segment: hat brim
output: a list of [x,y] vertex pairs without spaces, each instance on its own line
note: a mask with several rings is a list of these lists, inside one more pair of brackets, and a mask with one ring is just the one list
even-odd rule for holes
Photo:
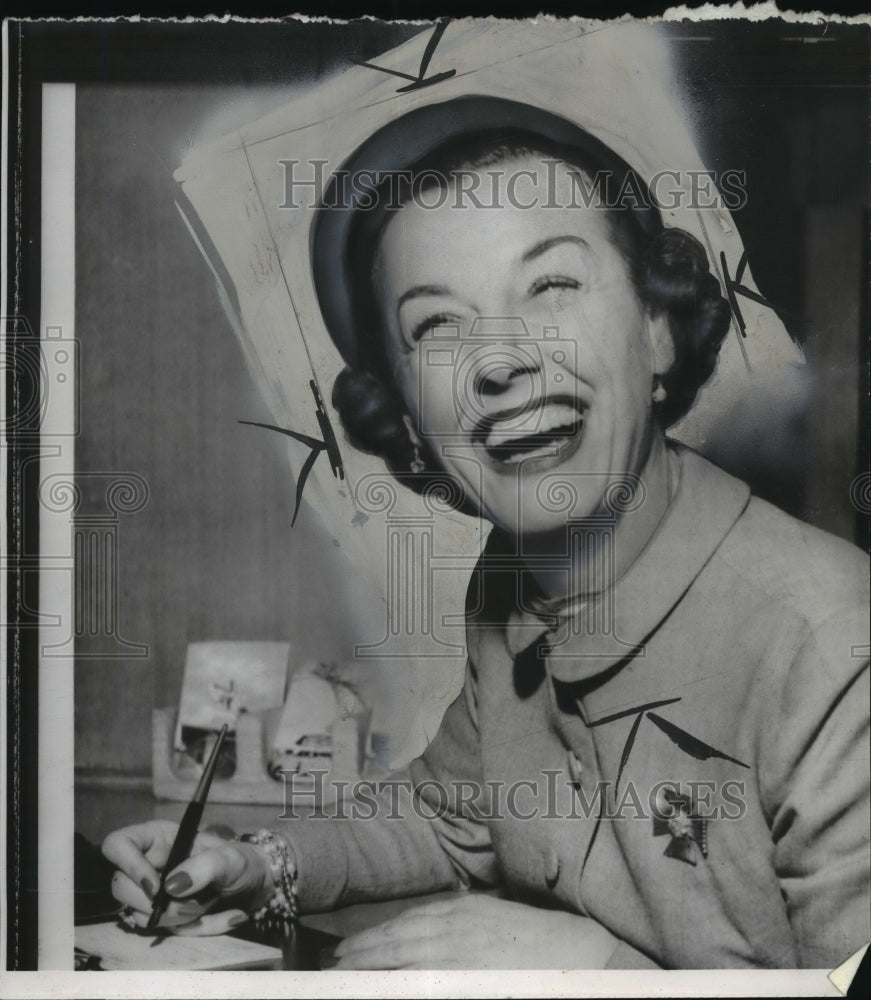
[[[564,152],[566,159],[578,158],[583,162],[592,162],[615,177],[623,178],[633,168],[604,143],[567,118],[531,105],[492,96],[466,96],[419,107],[383,126],[358,147],[329,180],[314,216],[311,234],[311,258],[314,285],[327,330],[346,363],[353,366],[358,358],[358,338],[361,325],[355,316],[353,264],[349,250],[357,214],[365,210],[370,218],[379,206],[371,204],[371,185],[367,191],[365,204],[348,197],[348,178],[377,178],[420,168],[438,149],[463,137],[489,138],[496,147],[502,138],[521,133]],[[659,213],[652,203],[631,205],[642,228],[652,233],[662,226]]]

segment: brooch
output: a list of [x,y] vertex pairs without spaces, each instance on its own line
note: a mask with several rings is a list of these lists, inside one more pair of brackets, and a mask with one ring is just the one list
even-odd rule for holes
[[653,836],[669,834],[671,838],[664,852],[665,857],[675,858],[695,866],[697,862],[697,852],[705,859],[708,853],[707,838],[707,826],[708,820],[695,815],[689,796],[679,793],[673,788],[664,788],[657,791],[655,801],[653,823]]

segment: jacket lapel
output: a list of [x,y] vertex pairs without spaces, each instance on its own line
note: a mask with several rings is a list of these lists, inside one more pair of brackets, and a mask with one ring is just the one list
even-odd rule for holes
[[[513,657],[536,641],[546,641],[550,647],[547,657],[548,670],[556,680],[569,684],[589,680],[608,671],[615,676],[627,669],[631,676],[644,670],[645,642],[667,618],[711,558],[749,503],[750,493],[748,486],[717,468],[690,449],[679,447],[680,477],[673,501],[658,529],[639,558],[610,592],[600,595],[554,629],[553,622],[519,609],[516,598],[511,608],[502,608],[506,645]],[[609,710],[603,703],[601,712]]]

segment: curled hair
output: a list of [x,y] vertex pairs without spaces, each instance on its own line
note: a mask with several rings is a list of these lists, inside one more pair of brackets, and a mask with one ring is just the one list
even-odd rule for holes
[[642,300],[654,315],[666,314],[674,344],[675,362],[661,377],[661,383],[666,392],[665,400],[654,403],[654,414],[662,428],[668,427],[686,414],[692,405],[700,388],[713,374],[720,348],[728,330],[731,313],[729,304],[721,293],[718,279],[712,274],[704,247],[695,237],[681,229],[664,229],[651,240],[641,263],[641,272],[636,281]]
[[338,375],[334,384],[332,400],[341,417],[348,441],[359,450],[381,456],[392,472],[407,472],[413,458],[413,446],[404,419],[406,412],[399,394],[390,384],[364,369],[353,369],[346,367]]
[[[347,439],[352,446],[366,453],[380,457],[392,473],[401,474],[403,483],[424,496],[431,488],[442,489],[445,475],[439,473],[438,459],[424,442],[417,448],[417,455],[406,423],[407,411],[399,392],[392,383],[364,368],[345,367],[335,379],[332,395],[332,403],[340,415]],[[476,512],[459,491],[451,502],[456,509],[472,514]],[[419,457],[424,463],[424,472],[411,472],[412,460]]]

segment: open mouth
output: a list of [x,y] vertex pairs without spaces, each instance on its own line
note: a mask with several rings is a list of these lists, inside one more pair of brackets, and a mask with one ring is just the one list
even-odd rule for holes
[[504,464],[517,464],[532,459],[548,456],[558,457],[565,447],[579,443],[584,426],[585,412],[577,406],[561,402],[547,402],[532,410],[498,419],[489,423],[483,438],[484,447],[491,457]]

